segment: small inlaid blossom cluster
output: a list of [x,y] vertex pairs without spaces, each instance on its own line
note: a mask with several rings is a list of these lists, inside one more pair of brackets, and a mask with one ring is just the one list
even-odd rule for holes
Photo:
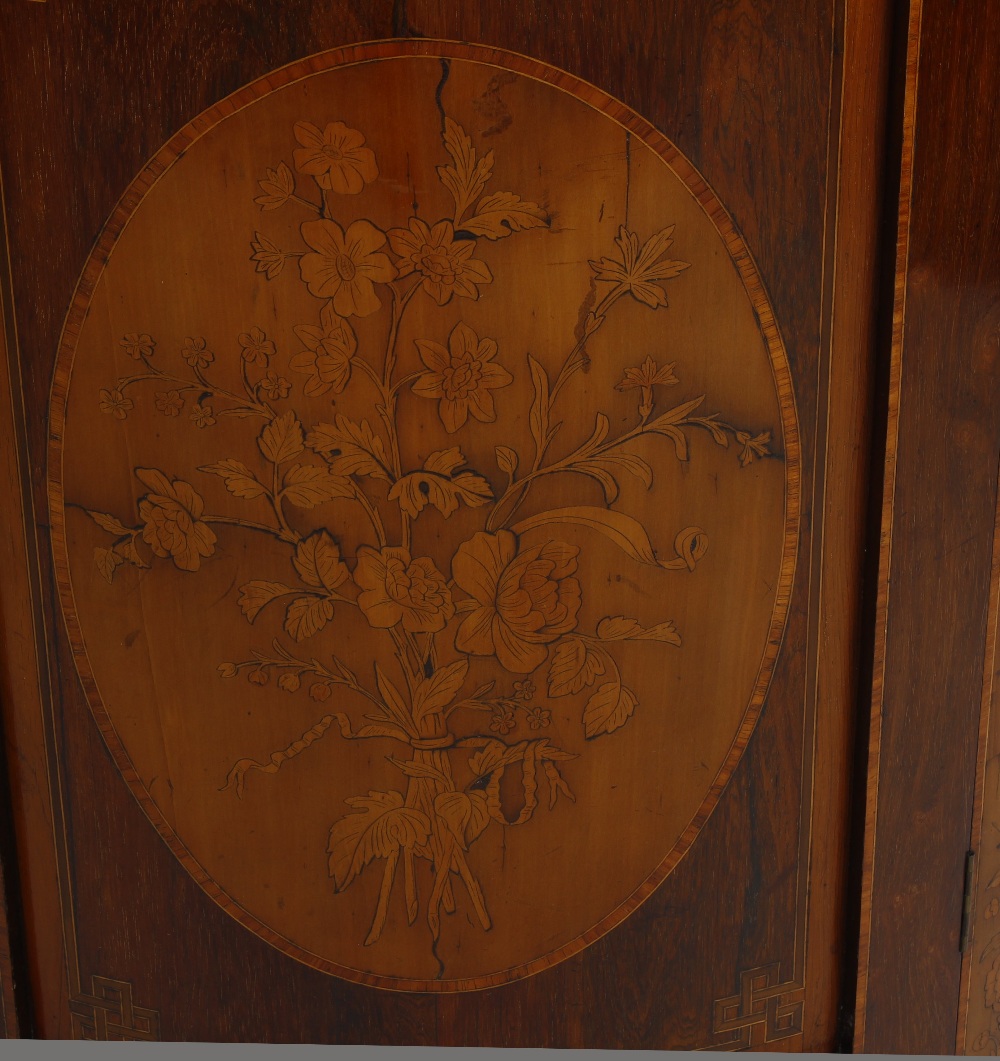
[[[726,448],[735,439],[742,466],[769,455],[770,432],[739,429],[703,409],[704,394],[672,404],[666,398],[681,382],[674,363],[648,356],[625,371],[616,389],[636,394],[635,410],[613,430],[603,411],[553,458],[553,440],[582,426],[572,415],[557,421],[554,412],[616,304],[630,298],[656,311],[667,308],[666,285],[689,267],[671,256],[672,226],[646,237],[622,227],[609,254],[592,261],[581,333],[561,355],[517,358],[465,318],[421,336],[407,352],[400,348],[401,323],[415,298],[433,307],[477,302],[498,283],[489,262],[491,243],[548,226],[545,209],[509,191],[489,191],[494,152],[480,154],[462,127],[446,117],[438,177],[453,206],[447,217],[408,216],[380,227],[354,206],[380,177],[376,154],[362,133],[339,121],[294,126],[293,163],[266,169],[254,202],[263,210],[301,210],[300,248],[283,249],[261,231],[255,234],[249,259],[267,282],[302,284],[315,301],[315,318],[289,328],[297,346],[285,351],[255,323],[226,345],[216,336],[187,335],[166,350],[148,333],[128,333],[119,344],[136,369],[99,394],[101,410],[122,421],[133,411],[138,385],[148,385],[155,413],[209,429],[226,416],[251,424],[244,453],[219,457],[198,470],[223,482],[234,510],[210,513],[196,486],[157,468],[139,468],[136,522],[93,510],[89,514],[114,540],[95,552],[98,567],[110,582],[120,566],[148,567],[152,556],[194,573],[215,556],[220,533],[267,534],[286,549],[284,571],[257,572],[240,583],[236,602],[248,622],[279,630],[267,649],[250,648],[246,659],[222,662],[218,673],[335,707],[284,748],[234,764],[227,782],[240,796],[252,770],[271,774],[333,730],[346,739],[385,742],[402,787],[357,796],[330,830],[328,869],[339,892],[376,860],[383,862],[382,881],[366,945],[380,938],[399,879],[408,924],[423,910],[435,941],[461,887],[483,930],[492,924],[471,849],[488,828],[527,824],[546,786],[549,808],[574,796],[561,771],[574,755],[553,743],[561,702],[576,705],[587,740],[622,730],[638,707],[638,695],[624,683],[617,646],[628,641],[680,647],[680,635],[668,618],[648,625],[624,614],[607,614],[588,630],[581,621],[587,553],[562,538],[562,526],[608,541],[651,573],[694,570],[708,544],[700,527],[680,527],[670,556],[660,556],[646,527],[620,505],[620,479],[630,475],[650,489],[654,470],[633,446],[640,439],[667,441],[671,455],[688,462],[695,431]],[[519,379],[532,441],[522,451],[498,444],[492,468],[471,468],[464,447],[477,425],[516,415]],[[397,402],[403,389],[432,406],[450,441],[446,448],[420,455],[400,427]],[[554,475],[579,482],[579,504],[521,514],[526,497]],[[350,662],[331,650],[330,634],[344,619],[369,629],[373,658]],[[449,520],[461,507],[481,513],[478,529],[460,540],[422,531],[430,510]],[[362,518],[366,536],[345,559],[340,546],[346,505]],[[355,323],[380,314],[384,321],[382,348],[362,349]],[[317,422],[303,420],[303,398],[337,397],[337,413]],[[500,793],[505,770],[517,771],[522,799],[512,811]]]

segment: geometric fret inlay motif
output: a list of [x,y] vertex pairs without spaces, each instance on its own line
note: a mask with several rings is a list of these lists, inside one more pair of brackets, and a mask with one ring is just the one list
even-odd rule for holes
[[92,994],[78,994],[70,1003],[73,1023],[73,1038],[79,1040],[112,1041],[159,1041],[159,1011],[133,1005],[132,986],[128,983],[94,975],[92,979]]
[[804,1000],[804,987],[792,981],[782,983],[780,979],[780,962],[773,963],[745,971],[740,975],[740,990],[736,995],[716,1000],[714,1004],[713,1033],[717,1038],[708,1046],[701,1049],[732,1051],[748,1049],[790,1037],[801,1032]]

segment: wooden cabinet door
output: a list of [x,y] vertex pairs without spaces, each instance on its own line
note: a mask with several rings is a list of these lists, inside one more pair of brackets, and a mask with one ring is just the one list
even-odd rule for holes
[[1000,88],[997,58],[999,6],[915,2],[909,5],[892,345],[873,688],[856,1048],[868,1052],[995,1054],[1000,1046],[997,915],[998,903],[997,649],[1000,572],[997,469],[1000,458],[1000,421],[997,416],[1000,345],[1000,262],[997,195],[1000,181],[1000,131],[990,106]]
[[4,11],[0,154],[4,210],[4,725],[15,853],[5,868],[26,928],[21,1030],[52,1037],[600,1047],[830,1049],[840,1042],[847,842],[889,5],[728,3],[346,3],[177,2],[134,10],[92,0],[11,1]]

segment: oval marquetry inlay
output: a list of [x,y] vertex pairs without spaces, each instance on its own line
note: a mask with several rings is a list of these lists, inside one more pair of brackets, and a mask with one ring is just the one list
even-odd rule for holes
[[789,369],[760,278],[728,216],[690,164],[646,123],[596,89],[520,56],[423,41],[362,46],[286,67],[221,103],[175,136],[130,187],[86,267],[65,331],[52,394],[52,519],[62,600],[82,683],[117,764],[155,826],[202,888],[245,925],[295,958],[342,977],[391,988],[466,991],[542,970],[598,938],[638,907],[693,843],[746,745],[762,704],[782,632],[795,558],[799,449]]

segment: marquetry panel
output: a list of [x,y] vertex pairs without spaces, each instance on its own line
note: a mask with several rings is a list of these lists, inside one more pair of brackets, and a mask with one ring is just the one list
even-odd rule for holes
[[[762,281],[727,213],[688,161],[641,119],[593,88],[529,59],[423,41],[333,52],[279,71],[212,109],[173,138],[130,187],[86,266],[62,339],[52,401],[50,499],[61,600],[81,681],[116,763],[165,840],[204,889],[253,932],[309,965],[356,981],[410,990],[461,990],[499,984],[555,964],[595,940],[635,910],[692,845],[745,747],[760,710],[783,631],[795,561],[799,511],[799,440],[788,363]],[[794,1008],[766,973],[768,1035],[791,1026]],[[764,996],[751,979],[747,1015],[755,1020]]]

